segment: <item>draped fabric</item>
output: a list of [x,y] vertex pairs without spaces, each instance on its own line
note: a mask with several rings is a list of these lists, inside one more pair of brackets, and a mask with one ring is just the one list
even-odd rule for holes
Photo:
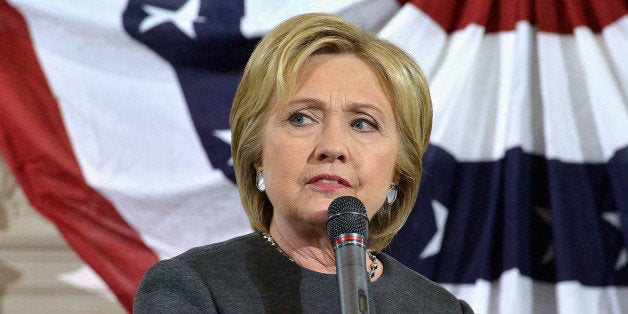
[[250,230],[240,204],[231,163],[228,112],[243,66],[259,38],[284,19],[300,13],[320,11],[335,13],[399,45],[415,57],[429,78],[434,106],[434,126],[430,146],[424,158],[424,175],[415,209],[387,251],[411,268],[444,285],[480,313],[521,313],[554,312],[619,313],[628,311],[628,2],[623,0],[575,1],[545,0],[467,1],[303,1],[111,0],[94,2],[74,1],[0,0],[0,151],[31,205],[53,222],[82,259],[99,274],[126,308],[131,309],[133,294],[144,271],[158,259],[171,257],[189,248],[246,233]]
[[527,313],[558,311],[565,313],[619,312],[628,310],[625,287],[628,283],[627,229],[628,193],[628,57],[628,4],[620,1],[458,1],[414,1],[398,12],[380,33],[413,54],[426,71],[431,84],[435,119],[431,145],[425,157],[425,175],[415,210],[390,250],[404,262],[438,282],[444,283],[462,297],[473,300],[474,308],[482,312],[510,312],[514,309]]

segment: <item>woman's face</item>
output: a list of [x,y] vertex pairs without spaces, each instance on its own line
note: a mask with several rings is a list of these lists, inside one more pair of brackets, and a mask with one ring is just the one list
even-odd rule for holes
[[370,219],[384,203],[389,187],[393,182],[394,168],[399,147],[398,132],[391,103],[370,66],[356,56],[346,54],[340,55],[313,55],[305,64],[298,79],[295,92],[285,105],[272,104],[264,131],[262,163],[259,168],[263,170],[267,195],[273,206],[273,221],[278,224],[286,223],[293,226],[325,227],[327,208],[336,197],[347,195],[355,196],[363,202]]

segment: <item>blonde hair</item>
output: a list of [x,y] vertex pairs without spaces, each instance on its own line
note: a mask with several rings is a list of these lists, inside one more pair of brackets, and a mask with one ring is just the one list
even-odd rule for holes
[[263,132],[269,108],[273,102],[282,103],[292,95],[301,69],[310,56],[317,54],[352,54],[370,64],[379,77],[392,102],[400,139],[400,149],[396,161],[394,178],[397,182],[398,192],[397,200],[389,206],[386,202],[371,220],[369,230],[370,246],[375,252],[384,249],[403,225],[411,212],[418,192],[422,170],[422,157],[428,145],[432,121],[432,109],[427,80],[413,58],[393,44],[365,31],[333,15],[320,13],[311,13],[297,16],[284,21],[262,39],[252,54],[246,66],[231,109],[230,124],[232,131],[232,153],[236,178],[243,206],[254,230],[268,232],[273,212],[272,205],[266,195],[258,191],[256,185],[256,166],[260,165],[263,146]]

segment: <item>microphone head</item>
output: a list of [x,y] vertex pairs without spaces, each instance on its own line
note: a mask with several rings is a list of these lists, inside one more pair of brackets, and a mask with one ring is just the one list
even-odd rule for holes
[[330,241],[333,244],[338,236],[343,235],[356,233],[362,235],[364,239],[368,239],[368,233],[369,223],[364,204],[357,198],[350,196],[341,196],[332,201],[328,209],[326,225]]

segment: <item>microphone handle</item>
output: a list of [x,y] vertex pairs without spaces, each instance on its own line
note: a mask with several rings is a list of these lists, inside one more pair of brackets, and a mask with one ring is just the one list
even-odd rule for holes
[[365,263],[365,248],[360,245],[350,244],[338,247],[335,251],[337,275],[340,297],[341,313],[369,313],[368,282],[368,276]]

